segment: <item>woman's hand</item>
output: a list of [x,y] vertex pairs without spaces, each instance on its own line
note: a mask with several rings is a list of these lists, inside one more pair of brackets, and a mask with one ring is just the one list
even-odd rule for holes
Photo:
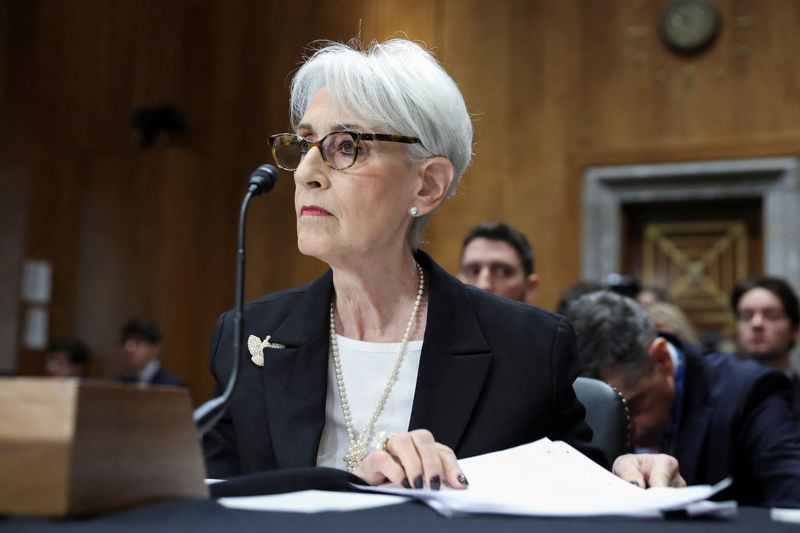
[[685,487],[686,483],[680,474],[678,467],[678,462],[674,457],[663,454],[627,454],[617,458],[614,462],[612,472],[621,478],[643,488],[656,487]]
[[429,488],[438,491],[442,483],[457,489],[467,489],[468,482],[458,464],[454,452],[448,447],[435,441],[430,431],[422,429],[408,432],[394,434],[386,442],[384,450],[373,451],[362,462],[353,473],[371,485],[381,484],[387,481],[406,488]]

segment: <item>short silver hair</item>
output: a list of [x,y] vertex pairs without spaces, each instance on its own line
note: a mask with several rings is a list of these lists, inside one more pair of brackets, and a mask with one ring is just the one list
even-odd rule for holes
[[[456,84],[430,52],[418,44],[404,39],[393,39],[382,43],[372,42],[364,52],[355,41],[347,44],[324,41],[314,44],[315,50],[296,73],[291,82],[291,122],[295,130],[304,115],[312,98],[322,87],[326,87],[337,107],[364,121],[376,131],[418,137],[422,144],[408,145],[409,157],[415,161],[422,161],[434,155],[445,156],[454,165],[455,177],[445,197],[451,197],[471,160],[473,128],[463,97]],[[409,245],[415,250],[423,240],[423,231],[431,213],[414,219],[409,236]]]

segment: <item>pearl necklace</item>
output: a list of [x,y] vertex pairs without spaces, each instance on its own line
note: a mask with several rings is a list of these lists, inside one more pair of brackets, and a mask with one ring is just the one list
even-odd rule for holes
[[334,364],[335,375],[338,392],[341,400],[345,426],[350,445],[344,456],[344,460],[347,470],[351,472],[357,468],[367,455],[367,437],[372,434],[377,420],[382,412],[393,387],[397,380],[400,368],[404,358],[412,329],[416,322],[423,295],[424,281],[424,273],[419,264],[415,263],[419,274],[419,286],[413,310],[402,339],[401,345],[388,380],[371,417],[358,438],[353,425],[350,407],[347,399],[336,337],[334,310],[335,306],[333,300],[330,307],[330,343]]

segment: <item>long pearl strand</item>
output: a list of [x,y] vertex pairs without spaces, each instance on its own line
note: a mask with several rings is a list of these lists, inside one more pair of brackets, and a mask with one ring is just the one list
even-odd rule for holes
[[367,424],[358,437],[353,425],[351,412],[345,389],[335,329],[334,301],[331,302],[330,311],[330,344],[333,357],[336,382],[341,402],[346,430],[350,444],[350,446],[344,456],[344,461],[348,471],[353,472],[367,455],[367,438],[373,433],[375,425],[384,408],[392,389],[398,378],[400,368],[405,355],[411,332],[416,322],[423,297],[424,285],[424,270],[415,262],[419,275],[419,285],[417,295],[411,316],[406,327],[399,351],[396,357],[391,373],[372,415]]

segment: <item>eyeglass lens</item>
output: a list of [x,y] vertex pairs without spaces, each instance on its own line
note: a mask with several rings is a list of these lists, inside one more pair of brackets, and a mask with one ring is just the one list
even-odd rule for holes
[[311,147],[316,146],[320,148],[324,160],[334,169],[341,170],[348,168],[354,164],[357,156],[357,141],[350,132],[332,132],[319,141],[308,141],[291,134],[280,135],[276,136],[273,142],[273,151],[277,164],[286,170],[296,170],[301,160]]

